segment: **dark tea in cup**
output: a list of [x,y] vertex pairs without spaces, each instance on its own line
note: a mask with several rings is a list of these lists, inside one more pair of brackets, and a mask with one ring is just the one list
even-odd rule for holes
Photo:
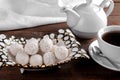
[[112,32],[108,32],[104,34],[103,33],[102,39],[110,44],[117,46],[120,46],[120,31],[110,31]]

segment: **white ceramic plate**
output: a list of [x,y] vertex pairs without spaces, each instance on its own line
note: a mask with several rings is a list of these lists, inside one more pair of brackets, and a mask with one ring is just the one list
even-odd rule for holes
[[120,71],[120,69],[118,69],[111,64],[106,58],[95,55],[94,54],[92,51],[92,47],[96,46],[99,47],[98,42],[97,40],[96,40],[92,42],[89,47],[89,53],[92,59],[100,65],[111,70],[118,71]]

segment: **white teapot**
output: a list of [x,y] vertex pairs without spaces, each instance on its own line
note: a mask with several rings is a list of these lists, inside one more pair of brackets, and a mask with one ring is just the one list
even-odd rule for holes
[[[74,34],[75,33],[78,37],[85,38],[92,38],[97,35],[98,30],[107,25],[107,16],[109,16],[112,11],[114,7],[114,2],[111,0],[105,0],[99,5],[92,4],[92,1],[94,0],[86,0],[86,3],[83,3],[79,5],[74,6],[76,7],[71,8],[68,6],[69,7],[64,7],[63,10],[67,15],[67,23],[69,27],[70,27]],[[108,9],[105,14],[104,8],[108,1],[110,2],[110,4]]]

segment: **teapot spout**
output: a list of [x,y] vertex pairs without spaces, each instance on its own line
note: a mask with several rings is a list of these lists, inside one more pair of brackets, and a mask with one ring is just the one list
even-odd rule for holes
[[67,22],[68,26],[72,28],[73,27],[77,24],[80,19],[80,15],[75,11],[72,9],[68,8],[64,8],[64,11],[67,15]]

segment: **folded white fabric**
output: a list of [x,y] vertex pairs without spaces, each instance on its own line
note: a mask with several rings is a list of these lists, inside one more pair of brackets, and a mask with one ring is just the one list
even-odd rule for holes
[[60,12],[60,9],[58,5],[57,4],[57,0],[0,0],[0,30],[11,30],[25,28],[34,27],[40,25],[49,24],[53,23],[64,22],[66,20],[65,15],[63,12]]
[[[72,8],[78,4],[86,3],[86,0],[58,0],[58,5],[61,7],[67,7],[68,6]],[[105,1],[103,0],[92,0],[92,4],[99,5],[100,5],[102,1]],[[104,6],[108,7],[110,3],[109,2]]]
[[[25,28],[36,27],[34,26],[49,24],[62,22],[66,21],[66,15],[61,11],[59,5],[58,7],[59,1],[57,0],[0,0],[0,31],[5,30],[11,30]],[[86,0],[62,0],[64,1],[64,5],[70,5],[74,6],[75,5],[79,2],[80,3],[84,2]],[[100,0],[98,0],[98,1],[102,1]],[[95,1],[97,1],[95,0],[93,0]]]

